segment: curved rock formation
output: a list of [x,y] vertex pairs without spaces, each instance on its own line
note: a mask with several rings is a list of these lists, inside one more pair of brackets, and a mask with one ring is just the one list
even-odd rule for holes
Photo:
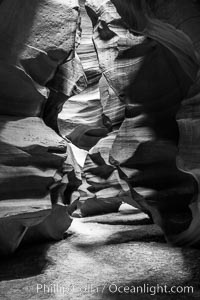
[[[0,53],[0,70],[1,74],[0,85],[0,153],[0,252],[6,254],[14,251],[23,240],[27,242],[43,239],[60,239],[71,224],[71,220],[67,213],[66,198],[64,194],[67,190],[69,198],[74,187],[80,184],[78,179],[78,166],[75,165],[70,145],[54,131],[57,127],[57,115],[63,104],[69,97],[85,88],[86,84],[86,78],[79,60],[74,54],[77,30],[77,25],[79,21],[79,5],[77,0],[71,0],[66,3],[60,0],[21,1],[15,0],[10,0],[1,2],[0,9],[1,28],[0,33],[1,46]],[[71,184],[71,192],[68,187],[71,179],[76,172],[77,179]]]
[[[120,128],[110,152],[109,162],[118,169],[121,178],[128,183],[134,200],[138,202],[141,208],[149,212],[155,221],[163,230],[170,241],[177,244],[194,244],[198,242],[199,232],[198,228],[199,222],[198,201],[193,206],[193,199],[198,193],[198,172],[194,170],[190,161],[195,158],[190,154],[185,156],[187,160],[183,157],[183,146],[187,154],[189,134],[193,133],[189,145],[198,144],[198,131],[192,114],[194,102],[193,98],[198,99],[199,88],[194,83],[200,65],[197,59],[199,42],[197,32],[199,27],[198,6],[188,1],[184,1],[183,5],[178,1],[172,1],[178,11],[177,15],[168,14],[167,22],[171,25],[154,18],[161,18],[162,14],[157,14],[145,6],[146,2],[113,0],[116,10],[110,1],[101,2],[88,0],[87,4],[94,27],[94,40],[101,68],[110,86],[121,99],[125,99],[126,105],[125,119]],[[163,5],[164,11],[170,8],[170,2],[167,6],[166,1],[158,1],[154,8],[160,12],[159,5]],[[189,89],[192,96],[189,101],[188,96]],[[121,15],[122,19],[118,16],[117,11]],[[191,21],[194,26],[191,30]],[[177,30],[174,25],[182,30]],[[182,104],[183,98],[187,98]],[[186,101],[187,106],[183,107]],[[190,116],[186,110],[190,111]],[[131,34],[127,28],[130,28]]]
[[60,239],[71,224],[70,214],[77,208],[73,216],[84,216],[117,211],[122,201],[138,207],[153,217],[154,222],[161,227],[169,242],[179,245],[197,245],[199,241],[199,129],[199,96],[200,88],[199,69],[200,47],[199,30],[200,10],[198,1],[182,0],[165,1],[161,0],[154,1],[90,0],[85,1],[71,0],[67,1],[57,0],[2,0],[0,4],[0,39],[1,43],[0,56],[0,227],[0,252],[6,254],[12,252],[22,243],[47,239]]

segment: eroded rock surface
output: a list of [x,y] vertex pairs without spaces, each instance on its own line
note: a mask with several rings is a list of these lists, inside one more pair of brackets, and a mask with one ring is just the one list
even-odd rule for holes
[[[71,214],[77,206],[76,217],[117,211],[123,201],[140,208],[149,214],[171,239],[172,244],[177,242],[176,221],[183,224],[182,229],[189,229],[186,239],[190,245],[199,240],[198,221],[194,225],[195,229],[189,227],[192,219],[198,220],[199,209],[197,201],[193,208],[193,197],[198,194],[199,184],[199,76],[196,77],[199,66],[199,17],[200,11],[198,2],[189,0],[157,1],[149,6],[133,6],[130,1],[130,8],[120,0],[92,0],[82,1],[43,0],[31,1],[4,0],[0,2],[1,29],[0,34],[1,45],[0,54],[0,142],[1,146],[0,169],[1,184],[0,199],[0,231],[1,251],[6,253],[14,251],[22,241],[45,239],[49,238],[60,239],[71,222],[67,214],[67,204],[71,204],[68,209]],[[147,27],[145,23],[144,10],[149,16]],[[9,241],[5,238],[8,232],[12,235]],[[185,243],[185,237],[181,237],[178,243]]]
[[[137,2],[130,1],[125,4],[121,0],[105,1],[99,1],[87,0],[87,7],[94,26],[94,41],[101,69],[109,84],[118,96],[126,102],[125,118],[114,141],[110,155],[109,162],[118,169],[121,178],[129,184],[133,197],[143,209],[149,211],[155,222],[159,224],[171,241],[179,243],[196,243],[199,235],[198,226],[199,222],[197,201],[193,208],[193,197],[198,194],[198,171],[194,170],[187,157],[187,165],[184,165],[184,158],[181,154],[185,142],[184,150],[188,148],[186,136],[192,133],[196,138],[189,143],[195,145],[198,140],[198,130],[191,115],[194,99],[187,100],[187,109],[180,103],[189,96],[193,89],[192,99],[195,95],[198,99],[199,89],[196,83],[196,77],[199,69],[198,38],[193,35],[199,27],[199,5],[190,1],[184,1],[182,6],[179,1],[173,1],[173,7],[178,11],[171,19],[169,14],[161,16],[153,10],[146,19],[145,14],[145,8],[147,13],[150,8],[144,7]],[[166,4],[162,1],[155,4],[159,11],[159,5],[170,11],[170,3]],[[175,229],[176,218],[183,223],[181,229]],[[176,234],[188,229],[187,231],[180,238]],[[183,113],[184,109],[190,110],[190,117]],[[178,156],[178,164],[175,162]],[[179,114],[180,110],[184,117]],[[189,156],[193,159],[190,151]]]
[[[72,174],[76,168],[75,161],[72,166],[73,154],[67,142],[55,132],[57,125],[57,115],[63,104],[69,97],[86,87],[86,79],[81,64],[75,52],[76,37],[79,18],[79,3],[75,0],[65,3],[59,0],[23,1],[10,0],[1,2],[0,9],[1,26],[0,35],[1,44],[0,55],[0,70],[1,74],[0,87],[0,141],[1,145],[0,170],[1,184],[0,199],[0,252],[6,254],[15,250],[23,240],[32,241],[48,239],[60,239],[71,224],[71,220],[67,213],[67,207],[63,195],[70,180],[67,174]],[[76,185],[76,178],[73,183]]]

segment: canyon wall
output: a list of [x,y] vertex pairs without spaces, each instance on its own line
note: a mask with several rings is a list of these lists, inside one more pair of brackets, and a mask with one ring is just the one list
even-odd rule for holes
[[[188,239],[188,233],[179,239],[175,230],[177,222],[182,223],[181,230],[191,230],[191,219],[200,219],[198,202],[193,203],[199,192],[199,108],[200,82],[199,75],[200,40],[199,36],[200,10],[198,1],[180,0],[146,2],[143,13],[120,0],[89,0],[85,1],[71,0],[6,0],[0,2],[0,38],[1,42],[0,53],[0,182],[0,252],[6,254],[14,251],[22,243],[48,239],[61,239],[72,222],[70,214],[74,217],[83,217],[91,215],[118,211],[122,202],[126,202],[143,210],[162,228],[168,240],[173,243],[184,244],[192,244],[198,240],[198,220]],[[149,15],[148,26],[144,26],[143,15]],[[193,211],[197,211],[196,218]]]
[[48,239],[60,239],[71,224],[71,220],[68,215],[64,195],[70,179],[68,177],[74,174],[81,179],[79,167],[73,164],[73,155],[69,143],[58,134],[57,115],[66,100],[86,87],[86,77],[76,51],[76,42],[78,34],[80,15],[79,1],[73,0],[67,2],[56,0],[27,1],[9,0],[1,2],[0,9],[1,28],[0,33],[1,46],[0,53],[0,70],[1,74],[0,85],[0,179],[0,251],[4,253],[12,252],[19,246],[22,241],[30,241]]

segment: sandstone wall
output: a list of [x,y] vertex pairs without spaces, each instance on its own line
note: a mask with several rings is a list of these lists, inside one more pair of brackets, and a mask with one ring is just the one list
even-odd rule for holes
[[[155,222],[162,228],[169,240],[173,243],[195,243],[198,238],[199,210],[197,201],[193,207],[193,199],[198,193],[199,178],[198,157],[199,140],[198,136],[199,92],[199,79],[195,80],[199,67],[199,5],[194,1],[157,1],[151,8],[138,6],[129,1],[127,5],[121,1],[98,1],[88,0],[87,4],[89,13],[94,25],[94,41],[98,54],[100,66],[106,79],[116,95],[126,102],[125,118],[114,141],[110,153],[109,164],[119,171],[120,177],[128,183],[134,199],[143,210],[147,210],[152,215]],[[176,226],[177,214],[183,225],[180,231],[186,230],[187,234],[178,239],[177,234],[180,226]],[[145,20],[141,10],[144,8],[149,15],[149,19]],[[122,16],[122,20],[114,8],[112,2],[117,5],[117,11]],[[135,26],[136,31],[132,30]]]
[[66,201],[64,195],[72,174],[80,177],[78,166],[72,165],[73,155],[69,143],[56,133],[57,127],[57,115],[63,104],[69,97],[85,88],[86,84],[86,78],[78,57],[75,52],[78,25],[80,12],[78,0],[71,0],[66,2],[59,0],[19,0],[9,0],[1,2],[0,9],[0,39],[1,43],[0,56],[0,70],[1,74],[0,85],[0,202],[0,251],[6,254],[15,250],[23,240],[30,241],[42,239],[60,239],[70,225],[71,221],[67,213]]

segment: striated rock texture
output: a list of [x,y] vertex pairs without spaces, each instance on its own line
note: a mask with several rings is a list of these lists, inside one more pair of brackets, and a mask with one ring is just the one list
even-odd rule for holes
[[[66,5],[63,1],[53,0],[19,1],[10,0],[2,2],[0,11],[1,21],[1,27],[0,38],[1,42],[0,59],[5,62],[19,67],[23,73],[24,80],[28,86],[28,81],[32,80],[33,86],[43,97],[43,103],[42,112],[45,123],[54,129],[58,131],[57,122],[57,116],[63,104],[69,97],[85,88],[86,84],[86,79],[81,65],[79,59],[75,54],[75,47],[78,23],[79,21],[79,4],[77,0],[70,0]],[[4,113],[6,113],[6,107],[8,104],[8,115],[9,113],[10,101],[14,102],[7,91],[8,79],[4,89],[8,99],[7,103],[3,100]],[[28,87],[24,85],[20,86],[13,77],[13,81],[24,93],[24,97],[26,97],[25,91],[28,91]],[[32,93],[32,97],[26,106],[30,107],[30,103],[35,102],[31,100],[37,96]],[[21,106],[24,107],[25,101],[21,99]],[[40,97],[38,104],[42,102]]]
[[[113,143],[108,161],[112,167],[117,169],[121,178],[126,181],[130,188],[133,198],[143,210],[146,210],[163,230],[170,242],[178,244],[196,244],[199,239],[199,201],[192,202],[198,193],[198,161],[195,165],[195,154],[194,145],[198,145],[198,123],[196,119],[198,114],[199,88],[196,78],[199,67],[198,55],[199,47],[199,5],[191,1],[173,1],[173,5],[164,1],[158,1],[150,8],[147,1],[129,1],[125,3],[119,0],[107,1],[99,1],[87,0],[88,11],[94,26],[94,41],[98,56],[101,69],[110,86],[119,98],[126,102],[125,118]],[[172,6],[176,14],[171,13]],[[161,5],[163,9],[163,15],[160,9]],[[196,164],[197,169],[193,170]],[[169,13],[165,14],[167,9]]]
[[7,0],[0,3],[0,38],[1,42],[0,57],[0,186],[0,253],[8,254],[17,248],[23,240],[27,242],[46,239],[60,239],[71,224],[71,220],[68,215],[66,204],[73,190],[77,188],[81,181],[80,168],[74,159],[70,144],[55,132],[57,128],[57,115],[63,104],[68,98],[84,89],[86,85],[86,78],[79,59],[75,52],[79,14],[79,5],[77,0],[62,1],[58,0]]
[[[63,136],[67,136],[75,145],[88,151],[102,136],[101,131],[98,137],[94,135],[94,139],[88,143],[88,139],[84,135],[84,133],[92,128],[101,129],[104,127],[102,121],[102,106],[100,101],[99,82],[101,75],[101,73],[98,62],[92,39],[92,24],[85,10],[85,0],[80,1],[80,18],[78,43],[77,52],[79,56],[85,73],[87,78],[87,88],[81,93],[69,99],[64,105],[62,110],[59,115],[58,122],[60,131]],[[107,132],[105,129],[104,137]]]
[[[120,176],[116,167],[110,160],[110,153],[112,150],[113,144],[118,134],[119,129],[125,117],[125,103],[122,102],[124,89],[128,86],[130,74],[138,69],[140,65],[140,58],[136,61],[129,59],[124,60],[121,65],[115,60],[119,53],[129,45],[131,46],[145,39],[142,37],[135,37],[117,21],[120,17],[111,2],[105,1],[101,3],[97,1],[91,2],[86,1],[86,9],[91,19],[94,29],[94,35],[93,40],[98,56],[99,65],[102,75],[98,85],[99,87],[103,120],[104,123],[107,128],[107,136],[103,138],[92,148],[90,142],[94,141],[93,136],[98,135],[98,130],[94,127],[90,132],[82,126],[77,131],[77,139],[79,139],[79,147],[83,146],[83,136],[85,130],[85,142],[89,147],[89,152],[86,158],[82,176],[83,182],[79,189],[80,197],[77,205],[78,209],[72,216],[84,216],[117,211],[122,202],[125,201],[133,205],[138,206],[135,202],[131,200],[130,190],[128,185]],[[111,31],[106,24],[114,23]],[[87,115],[88,109],[83,111]],[[70,106],[68,101],[67,105]]]
[[199,30],[200,10],[198,2],[188,0],[158,1],[87,0],[85,9],[85,1],[71,0],[2,0],[0,4],[0,76],[0,252],[6,254],[14,251],[21,243],[49,239],[61,239],[72,222],[67,212],[77,217],[117,211],[123,201],[141,209],[150,215],[163,230],[169,242],[180,245],[191,245],[199,243],[200,214],[199,207],[199,100],[200,90],[199,67],[200,49]]
[[[100,68],[99,63],[92,38],[92,22],[88,16],[84,7],[85,1],[80,1],[81,7],[81,35],[80,44],[77,49],[77,51],[87,77],[88,84],[87,89],[80,94],[73,97],[64,104],[62,112],[59,115],[59,129],[62,134],[69,137],[75,144],[81,148],[88,150],[97,143],[100,138],[105,136],[113,127],[121,123],[124,117],[124,104],[120,102],[110,87]],[[86,136],[88,135],[92,138],[90,139]],[[94,131],[89,129],[96,129]]]
[[[92,26],[93,20],[90,19],[86,12],[84,5],[85,1],[80,1],[81,5],[81,37],[80,44],[77,49],[81,61],[87,78],[88,84],[87,88],[80,94],[76,95],[68,100],[64,105],[58,120],[60,132],[74,143],[76,146],[89,152],[83,167],[82,179],[83,183],[80,188],[79,193],[75,193],[73,206],[79,196],[79,200],[77,204],[78,209],[72,216],[84,216],[117,211],[122,201],[123,196],[127,197],[126,192],[121,188],[124,184],[117,174],[117,170],[112,176],[112,180],[103,179],[102,175],[97,166],[97,162],[91,158],[91,153],[97,153],[100,157],[104,157],[106,152],[108,153],[112,147],[113,139],[118,129],[124,118],[124,105],[110,86],[106,78],[102,72],[92,38],[93,31]],[[94,176],[89,170],[96,167],[95,182],[99,186],[94,188],[92,181],[86,178]],[[101,168],[106,168],[107,161]],[[92,195],[89,190],[93,189]],[[90,187],[87,189],[88,181]],[[90,164],[90,169],[88,168],[88,163]]]
[[85,217],[89,215],[93,215],[118,211],[119,207],[122,203],[123,199],[125,196],[130,198],[130,195],[128,194],[129,190],[126,183],[121,180],[117,171],[109,162],[109,155],[112,145],[117,133],[116,131],[112,131],[107,137],[103,138],[92,148],[90,150],[87,156],[83,169],[82,184],[79,188],[80,198],[77,206],[78,210],[74,212],[73,216],[80,216]]

